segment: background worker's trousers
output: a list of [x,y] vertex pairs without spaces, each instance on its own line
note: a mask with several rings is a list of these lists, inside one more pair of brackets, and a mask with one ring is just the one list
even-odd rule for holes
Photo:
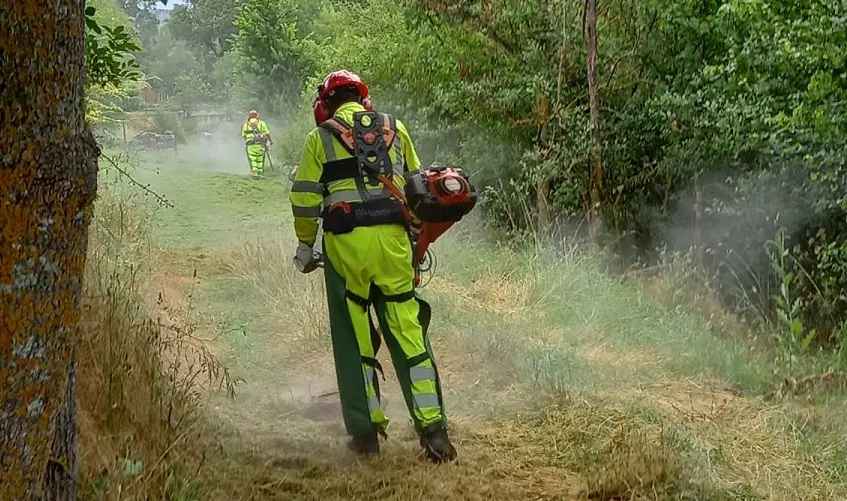
[[415,295],[413,284],[412,249],[406,230],[401,225],[381,225],[368,227],[359,227],[346,234],[326,234],[324,238],[324,271],[337,380],[345,425],[350,436],[385,430],[388,421],[381,406],[378,377],[381,367],[375,356],[380,344],[380,338],[368,312],[369,305],[375,309],[379,325],[396,371],[406,403],[418,433],[446,427],[441,388],[430,345],[426,335],[431,312],[428,304]]
[[257,143],[255,144],[248,144],[246,147],[246,151],[252,174],[256,175],[259,174],[263,174],[265,155],[265,149],[263,145]]

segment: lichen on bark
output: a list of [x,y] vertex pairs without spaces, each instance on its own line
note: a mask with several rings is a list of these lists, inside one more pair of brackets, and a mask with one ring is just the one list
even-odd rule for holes
[[74,409],[73,340],[79,313],[90,209],[96,190],[98,148],[84,121],[84,0],[34,0],[27,2],[0,2],[0,66],[4,84],[0,88],[0,295],[0,480],[4,499],[74,499],[76,490],[76,437]]

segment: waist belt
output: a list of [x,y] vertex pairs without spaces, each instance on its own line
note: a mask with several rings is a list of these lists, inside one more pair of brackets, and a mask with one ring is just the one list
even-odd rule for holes
[[371,226],[383,224],[400,224],[405,226],[407,223],[403,208],[400,202],[392,199],[386,198],[364,202],[339,202],[325,209],[323,215],[323,231],[335,234],[342,234],[351,232],[355,228],[361,226]]

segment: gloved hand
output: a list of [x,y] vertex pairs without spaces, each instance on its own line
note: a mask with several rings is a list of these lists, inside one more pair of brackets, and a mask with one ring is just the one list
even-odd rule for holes
[[300,242],[297,247],[293,261],[296,268],[302,273],[307,274],[318,268],[318,262],[315,258],[314,254],[313,247],[302,242]]

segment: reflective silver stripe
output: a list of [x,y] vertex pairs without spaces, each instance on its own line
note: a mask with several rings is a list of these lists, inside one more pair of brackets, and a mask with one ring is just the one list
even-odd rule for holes
[[394,163],[393,168],[394,173],[402,177],[404,173],[404,159],[402,151],[402,141],[399,135],[400,134],[396,134],[394,144],[392,145],[395,149],[397,162]]
[[374,372],[373,368],[368,367],[368,368],[363,369],[364,380],[366,385],[372,385],[373,383]]
[[320,217],[321,210],[320,206],[309,207],[299,206],[292,206],[292,212],[294,217],[311,218],[315,218]]
[[368,407],[370,412],[372,413],[375,411],[380,409],[380,403],[377,397],[375,396],[369,396],[367,400],[368,400]]
[[[373,385],[374,375],[374,369],[371,367],[363,367],[363,378],[366,388],[371,387],[376,391],[376,389]],[[375,411],[380,409],[380,403],[378,398],[375,394],[374,396],[368,396],[368,408],[371,413]]]
[[420,408],[424,408],[439,407],[439,403],[437,394],[433,393],[426,393],[422,394],[414,394],[413,397],[415,407]]
[[410,370],[410,378],[412,382],[425,381],[429,380],[434,382],[436,377],[435,370],[431,367],[412,367]]
[[292,185],[291,191],[296,192],[317,193],[319,194],[323,192],[323,184],[318,182],[308,181],[294,181]]
[[333,135],[328,131],[324,129],[319,127],[318,129],[326,156],[326,162],[335,161],[337,158],[335,152],[333,141]]
[[[348,202],[361,201],[362,197],[358,190],[343,190],[331,193],[326,197],[324,199],[324,205],[327,207],[339,202]],[[381,188],[372,188],[367,191],[374,196],[382,194],[386,194],[386,191]]]

